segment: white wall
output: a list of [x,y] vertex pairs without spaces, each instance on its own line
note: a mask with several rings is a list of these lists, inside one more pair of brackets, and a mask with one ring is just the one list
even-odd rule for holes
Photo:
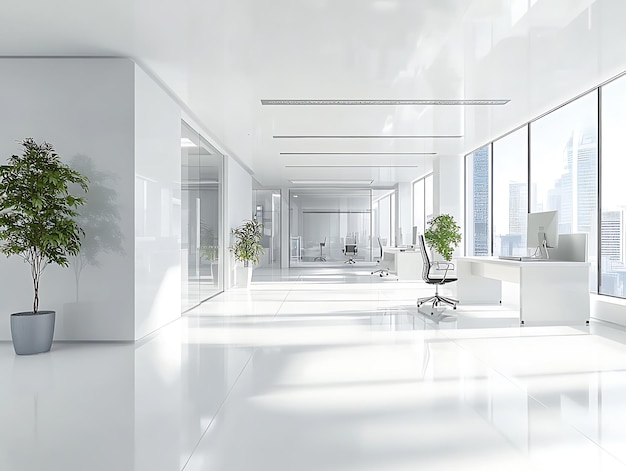
[[[86,232],[86,239],[81,252],[68,269],[48,266],[41,281],[40,308],[57,311],[55,340],[137,340],[180,316],[180,107],[130,59],[27,58],[0,60],[0,72],[3,82],[0,92],[0,117],[3,127],[0,149],[3,159],[22,150],[16,142],[28,137],[52,143],[63,160],[88,176],[91,181],[87,204],[81,208],[81,221]],[[10,340],[9,313],[32,310],[32,291],[28,267],[17,257],[0,260],[0,280],[3,301],[0,315],[6,320],[0,322],[0,340]]]
[[135,66],[135,278],[135,339],[139,339],[180,316],[181,282],[181,155],[180,148],[181,126],[181,111],[177,104],[139,67]]
[[[93,181],[94,193],[106,192],[108,207],[102,208],[98,198],[93,198],[83,209],[84,216],[98,232],[98,237],[110,239],[117,233],[121,235],[114,250],[99,250],[94,254],[97,264],[87,264],[76,281],[73,269],[48,266],[41,281],[40,307],[57,311],[55,339],[114,340],[132,340],[134,336],[134,255],[133,217],[134,179],[133,156],[134,149],[133,86],[134,64],[128,59],[0,59],[0,75],[2,82],[0,89],[0,121],[3,127],[0,142],[0,158],[5,159],[11,154],[22,151],[16,142],[28,137],[52,143],[65,162],[75,159]],[[29,269],[17,256],[6,260],[3,256],[0,260],[0,294],[2,298],[0,313],[0,340],[10,340],[9,313],[32,310],[32,293]],[[96,222],[104,209],[108,215],[117,214],[105,226]],[[92,232],[86,235],[93,238],[96,234]]]
[[[226,187],[225,210],[225,232],[223,240],[228,248],[232,245],[232,239],[231,230],[243,223],[243,221],[252,219],[253,215],[252,177],[249,172],[233,159],[227,156],[225,159],[225,177]],[[234,285],[234,259],[231,252],[227,248],[227,270],[224,289],[228,289]]]
[[[463,156],[441,156],[434,160],[433,165],[433,209],[435,215],[444,214],[448,214],[452,215],[461,228],[462,234],[464,234],[464,177]],[[455,257],[463,254],[464,240],[454,253]]]

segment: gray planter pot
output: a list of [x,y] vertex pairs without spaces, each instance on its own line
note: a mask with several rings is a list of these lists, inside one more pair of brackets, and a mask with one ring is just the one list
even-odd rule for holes
[[18,355],[27,355],[48,352],[51,348],[54,333],[55,315],[55,311],[38,311],[38,313],[28,312],[23,312],[11,314],[10,318],[12,339],[15,351]]

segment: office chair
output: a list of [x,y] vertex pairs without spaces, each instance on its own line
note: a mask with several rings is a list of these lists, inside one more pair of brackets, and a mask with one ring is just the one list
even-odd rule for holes
[[314,258],[314,261],[320,261],[324,262],[327,261],[326,258],[323,257],[323,253],[322,251],[324,246],[325,248],[327,238],[325,237],[324,241],[319,243],[320,249],[320,253],[319,257]]
[[[433,315],[435,307],[441,304],[446,304],[452,306],[455,310],[459,301],[455,299],[446,297],[439,295],[438,290],[439,286],[448,283],[457,281],[457,277],[448,276],[448,271],[454,268],[454,263],[443,261],[442,262],[436,261],[431,262],[426,248],[424,236],[421,233],[418,237],[418,242],[423,261],[422,279],[427,283],[435,285],[435,294],[429,297],[419,298],[417,301],[418,308],[425,303],[432,302],[431,315]],[[430,272],[433,267],[438,270],[444,270],[443,276],[432,277]]]
[[[380,277],[387,276],[389,275],[389,271],[387,267],[383,267],[371,272],[371,274],[378,273]],[[378,261],[377,259],[377,263],[380,264],[383,258],[383,248],[380,237],[377,237],[378,244],[380,249],[380,257]]]
[[358,252],[356,240],[351,238],[346,237],[346,242],[344,247],[343,252],[345,256],[350,257],[344,263],[352,264],[356,263],[355,258]]

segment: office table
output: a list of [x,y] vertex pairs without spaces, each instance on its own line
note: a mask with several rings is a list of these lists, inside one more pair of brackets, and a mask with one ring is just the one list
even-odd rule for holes
[[589,277],[590,266],[588,262],[552,261],[523,261],[503,260],[496,257],[462,257],[456,260],[458,279],[456,288],[459,301],[464,304],[478,304],[503,303],[503,282],[515,284],[518,290],[512,290],[511,300],[519,309],[520,325],[529,323],[538,324],[584,325],[588,322],[590,314]]
[[409,248],[387,247],[383,247],[383,251],[382,258],[380,263],[381,267],[385,267],[391,272],[396,274],[399,280],[420,280],[422,269],[422,258],[420,252]]

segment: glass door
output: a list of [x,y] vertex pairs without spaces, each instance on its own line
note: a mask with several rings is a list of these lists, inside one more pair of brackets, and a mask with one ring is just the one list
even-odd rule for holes
[[190,309],[211,296],[223,291],[223,246],[221,233],[222,227],[222,203],[223,157],[211,145],[186,123],[182,122],[181,145],[182,183],[181,187],[182,221],[182,258],[181,262],[182,272],[182,312]]

